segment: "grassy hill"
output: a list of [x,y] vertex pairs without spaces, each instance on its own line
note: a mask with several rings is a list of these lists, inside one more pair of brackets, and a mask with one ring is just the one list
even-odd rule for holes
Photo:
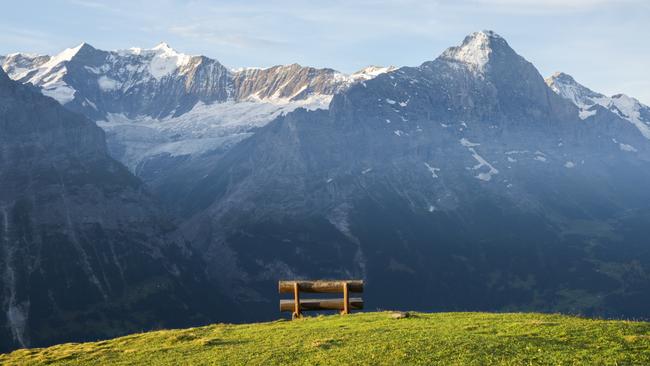
[[0,365],[92,365],[96,364],[125,365],[139,364],[148,365],[411,365],[531,365],[543,364],[564,365],[571,364],[600,365],[650,365],[650,323],[642,322],[594,320],[558,315],[512,313],[508,314],[478,313],[412,313],[409,318],[393,319],[388,311],[341,316],[337,315],[312,317],[300,320],[238,325],[220,324],[191,329],[158,331],[131,335],[106,341],[76,344],[65,344],[42,349],[20,350],[0,356]]

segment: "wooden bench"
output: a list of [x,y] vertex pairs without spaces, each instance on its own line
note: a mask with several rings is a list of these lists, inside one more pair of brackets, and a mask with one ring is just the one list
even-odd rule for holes
[[[347,280],[335,281],[323,280],[313,281],[300,280],[296,281],[279,281],[279,294],[292,293],[294,297],[293,299],[280,300],[280,312],[292,312],[292,319],[301,317],[303,311],[332,310],[339,310],[341,314],[349,314],[352,309],[356,310],[363,309],[363,298],[350,298],[348,293],[362,293],[364,284],[362,280]],[[343,298],[329,299],[302,299],[299,292],[316,293],[343,293]]]

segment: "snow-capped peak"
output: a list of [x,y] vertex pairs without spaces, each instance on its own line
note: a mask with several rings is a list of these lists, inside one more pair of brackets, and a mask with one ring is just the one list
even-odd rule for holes
[[441,58],[448,61],[457,62],[464,64],[476,71],[484,71],[487,64],[493,51],[492,44],[494,40],[502,40],[504,39],[493,31],[485,30],[486,31],[475,32],[466,37],[461,45],[457,47],[452,47],[448,49],[442,54]]
[[88,44],[83,42],[77,46],[72,48],[68,48],[56,55],[51,57],[47,63],[42,66],[44,67],[53,67],[63,62],[69,61],[77,55],[82,48],[87,47],[93,47]]
[[161,42],[155,46],[147,51],[151,51],[156,54],[165,56],[170,57],[191,57],[191,55],[187,55],[183,53],[181,53],[172,48],[168,43],[164,42]]
[[169,45],[169,44],[165,42],[161,42],[151,49],[153,50],[159,50],[165,52],[175,52]]
[[396,67],[392,66],[387,66],[385,67],[372,65],[362,69],[351,74],[350,77],[353,81],[362,81],[371,79],[381,74],[389,72],[396,70]]
[[154,55],[149,64],[149,72],[154,78],[159,79],[172,73],[178,68],[185,66],[190,62],[192,56],[177,52],[173,49],[165,42],[161,42],[149,51],[153,51]]
[[609,98],[599,93],[597,93],[580,84],[571,76],[562,72],[557,72],[545,80],[546,84],[557,94],[571,101],[582,110],[588,109],[595,104],[600,104],[599,100]]
[[160,42],[155,46],[151,48],[132,47],[128,49],[118,50],[114,51],[121,55],[127,54],[140,56],[153,55],[157,55],[165,57],[172,57],[191,58],[192,56],[177,51],[171,47],[168,43],[164,42]]
[[580,118],[585,119],[597,113],[596,104],[608,109],[622,118],[634,124],[644,137],[650,139],[650,107],[644,105],[637,100],[624,94],[617,94],[611,97],[595,92],[575,81],[575,79],[569,75],[561,72],[556,72],[550,77],[546,79],[546,83],[555,93],[572,102],[580,109]]
[[556,80],[565,84],[577,84],[577,83],[574,78],[570,75],[559,71],[552,74],[551,77],[547,78],[547,82],[550,80]]
[[55,99],[63,105],[73,100],[76,90],[68,85],[63,79],[67,72],[67,63],[69,62],[83,50],[92,50],[95,48],[84,42],[83,42],[75,47],[66,49],[56,55],[51,57],[37,68],[37,72],[30,76],[28,81],[35,85],[39,85],[42,89],[42,93]]

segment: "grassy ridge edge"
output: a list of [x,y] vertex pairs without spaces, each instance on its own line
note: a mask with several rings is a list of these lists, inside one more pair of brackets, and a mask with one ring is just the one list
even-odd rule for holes
[[97,342],[63,344],[46,348],[18,350],[8,354],[0,355],[0,365],[86,365],[97,364],[126,365],[177,365],[182,364],[205,365],[398,365],[484,365],[572,364],[635,365],[650,364],[650,322],[590,319],[554,314],[518,313],[413,313],[406,319],[393,319],[390,312],[370,312],[343,316],[337,315],[309,317],[295,321],[279,321],[249,324],[217,324],[196,328],[148,332]]

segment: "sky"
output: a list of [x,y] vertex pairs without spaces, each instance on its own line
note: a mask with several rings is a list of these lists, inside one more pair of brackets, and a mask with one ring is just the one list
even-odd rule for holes
[[415,66],[435,58],[448,47],[459,44],[466,35],[478,30],[492,30],[503,36],[518,53],[534,64],[545,77],[558,70],[572,75],[580,83],[605,94],[626,93],[650,105],[650,0],[437,0],[423,1],[320,0],[316,1],[278,0],[128,0],[31,0],[3,2],[0,14],[0,54],[23,52],[54,54],[85,41],[97,48],[109,50],[136,47],[150,48],[163,41],[182,53],[207,55],[232,68],[295,63],[318,67],[328,67],[349,73],[369,65]]

